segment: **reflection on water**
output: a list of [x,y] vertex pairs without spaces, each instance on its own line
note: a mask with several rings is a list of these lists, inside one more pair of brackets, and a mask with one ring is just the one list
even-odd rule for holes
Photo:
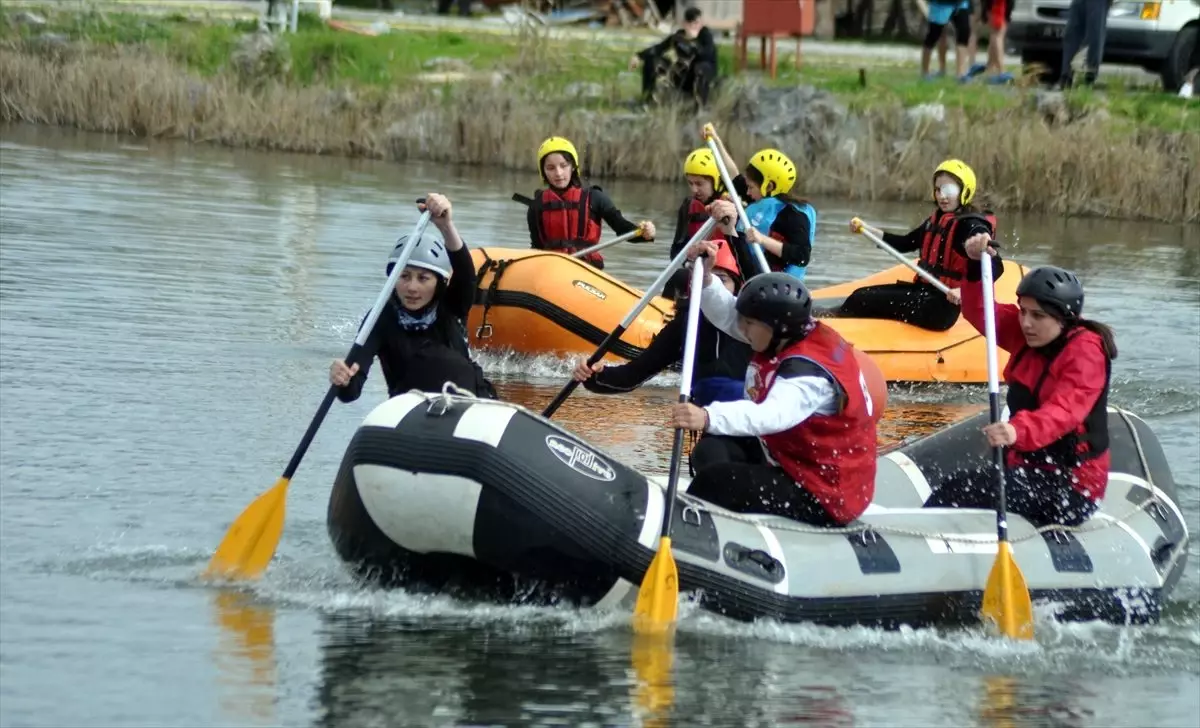
[[675,702],[674,675],[675,650],[671,638],[664,639],[660,636],[651,636],[636,634],[633,639],[631,659],[636,678],[634,693],[635,713],[647,728],[662,728],[670,724],[669,720]]
[[274,630],[275,608],[268,604],[256,603],[251,596],[243,592],[221,589],[213,592],[212,600],[215,619],[221,631],[214,658],[219,671],[219,697],[222,708],[232,723],[246,725],[276,725],[279,721],[275,710],[278,688]]

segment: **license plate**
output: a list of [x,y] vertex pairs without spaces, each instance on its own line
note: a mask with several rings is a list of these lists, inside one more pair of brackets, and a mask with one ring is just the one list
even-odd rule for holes
[[1062,38],[1065,34],[1065,26],[1055,25],[1050,26],[1043,26],[1042,29],[1041,36],[1047,38]]

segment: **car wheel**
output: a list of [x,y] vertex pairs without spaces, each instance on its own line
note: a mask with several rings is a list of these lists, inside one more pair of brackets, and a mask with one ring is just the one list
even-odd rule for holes
[[1039,82],[1047,84],[1052,84],[1058,81],[1062,73],[1061,62],[1061,51],[1053,51],[1024,49],[1021,54],[1021,62],[1027,73],[1035,74]]
[[1193,47],[1198,40],[1198,32],[1200,32],[1200,26],[1192,25],[1180,30],[1167,57],[1162,64],[1161,73],[1163,86],[1167,91],[1174,92],[1178,90],[1182,84],[1184,76],[1188,70],[1188,64]]

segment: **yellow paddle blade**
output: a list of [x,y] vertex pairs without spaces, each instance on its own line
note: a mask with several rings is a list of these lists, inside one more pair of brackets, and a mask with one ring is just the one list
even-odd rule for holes
[[676,564],[671,549],[671,541],[669,537],[662,537],[657,552],[644,577],[636,601],[634,617],[634,630],[640,634],[664,634],[672,628],[677,617],[678,605],[678,576]]
[[272,488],[262,494],[245,509],[234,522],[214,554],[205,573],[206,577],[243,578],[257,578],[265,571],[275,552],[283,530],[287,490],[291,479],[281,477]]
[[998,552],[985,588],[982,604],[982,615],[996,624],[1001,634],[1012,639],[1029,640],[1034,639],[1034,628],[1031,598],[1024,578],[1013,556],[1011,546],[1006,540],[998,544]]

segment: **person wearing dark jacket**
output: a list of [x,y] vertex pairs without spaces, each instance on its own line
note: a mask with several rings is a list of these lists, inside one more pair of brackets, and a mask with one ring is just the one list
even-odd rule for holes
[[[572,376],[590,391],[599,394],[613,394],[629,392],[682,359],[687,329],[686,298],[681,297],[676,306],[676,316],[664,326],[646,349],[626,364],[608,367],[601,361],[590,367],[581,359],[577,364]],[[692,390],[693,400],[702,407],[718,401],[735,401],[743,398],[745,372],[752,354],[749,345],[719,330],[702,315],[698,325],[695,358],[695,372]],[[712,274],[735,296],[742,281],[738,262],[726,240],[715,240],[718,248]]]
[[[977,179],[973,170],[960,160],[952,159],[939,164],[933,175],[933,198],[937,206],[931,216],[906,235],[899,235],[872,228],[868,228],[900,253],[920,252],[919,265],[953,290],[962,286],[967,265],[963,241],[976,234],[996,235],[996,218],[989,212],[979,212],[971,204],[976,192]],[[849,295],[838,311],[839,317],[887,319],[902,321],[931,331],[944,331],[954,326],[960,316],[955,297],[948,298],[923,278],[914,275],[913,280],[859,288]],[[851,223],[851,231],[857,233],[865,226],[856,217]]]
[[711,85],[716,77],[718,65],[716,44],[711,30],[703,25],[701,10],[693,7],[685,10],[683,26],[662,41],[635,54],[630,61],[631,70],[642,67],[642,86],[643,100],[648,103],[655,100],[655,92],[660,78],[665,76],[673,87],[694,97],[702,107],[707,105]]
[[[438,393],[447,381],[480,397],[495,398],[495,392],[478,365],[471,359],[467,341],[465,322],[473,302],[476,281],[472,258],[452,221],[450,201],[441,194],[430,193],[419,207],[432,213],[431,220],[443,237],[444,242],[426,234],[416,246],[390,298],[354,362],[335,360],[330,366],[330,382],[339,388],[338,399],[350,403],[360,396],[373,360],[379,357],[390,398],[414,389]],[[389,275],[407,240],[407,235],[398,242],[385,268]]]
[[[1083,286],[1074,274],[1050,265],[1031,270],[1017,286],[1017,304],[993,303],[997,345],[1012,354],[1002,376],[1007,384],[1009,419],[982,428],[990,446],[1006,448],[1006,491],[1008,511],[1020,514],[1036,527],[1052,524],[1078,526],[1095,512],[1106,491],[1111,460],[1107,424],[1107,401],[1111,378],[1111,364],[1118,354],[1113,333],[1109,326],[1081,317],[1084,298]],[[991,467],[980,471],[961,471],[952,475],[926,500],[925,507],[995,508],[995,481]],[[979,258],[986,251],[993,256],[996,274],[1003,274],[1003,264],[985,233],[968,238],[964,247],[971,261],[966,285],[961,288],[962,313],[979,332],[984,331],[984,306]]]
[[[570,254],[599,243],[602,232],[601,222],[606,223],[618,236],[640,229],[640,234],[632,242],[653,241],[656,232],[654,224],[649,221],[634,223],[626,219],[605,192],[597,186],[584,186],[579,175],[579,158],[575,146],[567,139],[555,136],[545,140],[536,152],[540,176],[547,187],[536,191],[529,203],[527,222],[533,248]],[[582,258],[598,269],[604,269],[604,258],[599,252],[592,252]]]

